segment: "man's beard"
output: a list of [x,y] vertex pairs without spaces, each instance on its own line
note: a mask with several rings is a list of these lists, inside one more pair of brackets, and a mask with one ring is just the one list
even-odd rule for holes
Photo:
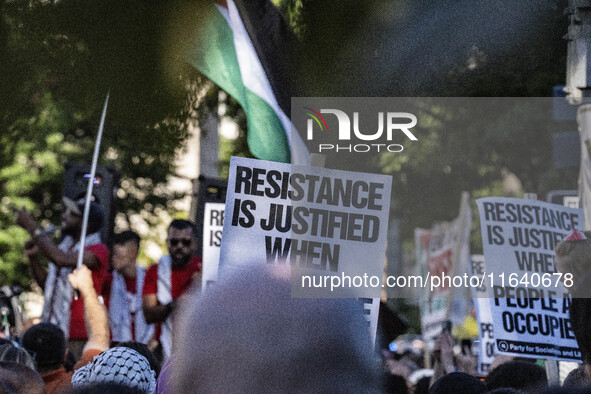
[[173,267],[181,267],[185,265],[190,261],[191,255],[189,254],[183,254],[182,257],[176,257],[173,255],[171,255],[171,263]]

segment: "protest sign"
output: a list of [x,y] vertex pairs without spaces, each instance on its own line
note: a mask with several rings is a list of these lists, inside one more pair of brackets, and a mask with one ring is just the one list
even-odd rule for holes
[[[416,265],[415,268],[415,274],[419,275],[422,277],[426,277],[428,270],[428,247],[431,234],[431,230],[429,229],[415,228],[414,232]],[[421,287],[417,286],[412,289],[414,297],[420,298],[425,296],[425,290]]]
[[[446,320],[445,298],[437,298],[433,299],[429,294],[429,290],[422,287],[417,287],[416,289],[419,300],[419,306],[421,317],[421,327],[422,335],[425,340],[433,339],[440,334],[443,322]],[[417,264],[417,271],[423,278],[427,277],[428,271],[428,267],[429,255],[428,251],[431,234],[431,230],[426,229],[416,228],[414,232],[415,240],[415,249]]]
[[[479,343],[478,364],[478,372],[484,375],[488,373],[491,365],[497,353],[494,338],[494,326],[491,313],[489,298],[482,298],[482,294],[487,294],[487,290],[485,285],[470,288],[472,294],[478,326]],[[469,270],[469,274],[482,278],[486,271],[485,263],[483,255],[472,255]]]
[[323,168],[300,166],[233,157],[231,161],[223,232],[224,236],[221,252],[221,270],[247,266],[251,264],[290,264],[292,271],[292,295],[299,297],[352,297],[375,298],[380,295],[386,244],[391,185],[390,176],[336,170]]
[[291,269],[292,293],[293,297],[359,297],[363,305],[364,312],[373,340],[376,332],[386,244],[391,186],[391,176],[334,170],[233,157],[231,161],[223,231],[223,240],[220,255],[220,273],[226,270],[245,269],[252,264],[289,265]]
[[202,275],[202,289],[206,289],[217,281],[222,234],[225,205],[224,203],[205,203],[204,208],[203,238]]
[[423,295],[419,303],[421,314],[422,335],[425,340],[433,339],[440,334],[445,321],[450,320],[456,324],[462,324],[467,314],[467,305],[466,300],[459,297],[453,299],[455,292],[467,291],[467,289],[456,289],[450,285],[451,281],[441,280],[438,286],[431,286],[427,279],[432,278],[452,277],[457,273],[464,273],[466,268],[469,257],[470,210],[467,201],[463,198],[460,216],[451,222],[443,222],[435,223],[430,230],[420,229],[415,229],[415,248],[417,255],[417,263],[422,265],[423,276],[429,285],[423,288]]
[[427,341],[435,339],[442,331],[443,324],[447,320],[446,313],[446,298],[436,298],[432,299],[424,298],[419,299],[419,305],[421,316],[421,330],[423,339]]
[[359,300],[362,304],[365,321],[370,334],[371,343],[374,344],[376,339],[378,322],[380,305],[380,298],[360,298]]
[[558,272],[554,264],[554,248],[570,230],[583,227],[583,216],[581,210],[538,201],[512,198],[490,197],[477,200],[479,210],[486,271],[483,275],[489,288],[490,306],[493,320],[495,340],[498,352],[529,357],[541,357],[567,361],[580,359],[580,353],[572,330],[568,312],[570,300],[566,287],[573,286],[572,275]]

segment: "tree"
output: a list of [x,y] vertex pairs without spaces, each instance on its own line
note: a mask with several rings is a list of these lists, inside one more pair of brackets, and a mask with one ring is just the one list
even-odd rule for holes
[[108,90],[111,96],[101,153],[100,164],[113,164],[123,175],[119,206],[127,218],[132,214],[145,210],[148,223],[159,221],[157,212],[170,209],[169,202],[178,197],[166,189],[165,182],[174,169],[175,152],[188,137],[189,124],[196,122],[197,88],[190,81],[200,84],[203,79],[188,67],[183,68],[179,58],[171,58],[168,64],[179,64],[171,74],[163,72],[162,32],[167,21],[161,20],[159,14],[165,9],[142,2],[93,1],[83,4],[68,0],[57,2],[13,0],[1,2],[0,11],[0,183],[1,196],[0,222],[5,230],[0,238],[0,283],[27,285],[29,280],[22,250],[27,235],[13,224],[13,209],[24,205],[45,223],[59,224],[63,166],[66,161],[89,163],[91,157],[101,108]]

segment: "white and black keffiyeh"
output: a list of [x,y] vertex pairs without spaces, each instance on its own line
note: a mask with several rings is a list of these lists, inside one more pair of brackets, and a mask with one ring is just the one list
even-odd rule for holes
[[126,347],[116,347],[106,350],[95,357],[93,361],[75,371],[72,377],[72,386],[79,387],[94,383],[115,383],[139,389],[145,393],[150,394],[155,390],[156,382],[155,374],[146,358],[134,350]]
[[[72,287],[68,280],[68,274],[72,272],[74,268],[61,268],[50,262],[49,264],[48,275],[45,282],[44,302],[41,321],[51,323],[57,325],[64,333],[66,339],[69,338],[70,316],[70,310],[73,291]],[[80,246],[79,242],[75,244],[72,236],[66,236],[58,246],[59,249],[64,252],[73,251],[78,251]],[[100,233],[94,233],[87,236],[85,242],[85,247],[101,243]]]
[[[165,305],[170,303],[173,301],[171,289],[172,277],[171,279],[172,271],[172,261],[170,255],[166,255],[159,260],[157,268],[158,272],[157,285],[157,297],[160,304]],[[165,321],[161,323],[161,328],[160,341],[165,359],[169,357],[172,351],[172,315],[169,315]]]
[[[120,342],[130,341],[134,339],[139,342],[147,344],[154,334],[154,325],[146,323],[142,308],[142,291],[145,275],[145,269],[138,266],[137,271],[135,294],[129,293],[126,286],[124,277],[116,271],[113,271],[113,279],[110,298],[109,309],[109,318],[113,341]],[[132,326],[131,317],[133,313],[134,319],[135,335],[132,335],[131,328]]]

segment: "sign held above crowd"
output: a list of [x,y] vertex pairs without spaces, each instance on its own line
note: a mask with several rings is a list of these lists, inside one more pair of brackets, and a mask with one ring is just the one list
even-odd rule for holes
[[574,284],[572,273],[559,272],[554,263],[554,248],[567,234],[583,225],[583,216],[581,210],[533,200],[495,197],[489,197],[476,200],[479,210],[484,254],[487,272],[483,275],[488,286],[497,350],[502,353],[531,357],[541,357],[559,360],[580,360],[580,354],[569,318],[570,296],[568,290]]
[[299,297],[359,297],[370,298],[379,297],[386,245],[391,186],[391,176],[351,172],[316,167],[300,166],[234,157],[231,161],[221,255],[221,270],[247,266],[254,263],[289,264],[292,272],[292,295]]

